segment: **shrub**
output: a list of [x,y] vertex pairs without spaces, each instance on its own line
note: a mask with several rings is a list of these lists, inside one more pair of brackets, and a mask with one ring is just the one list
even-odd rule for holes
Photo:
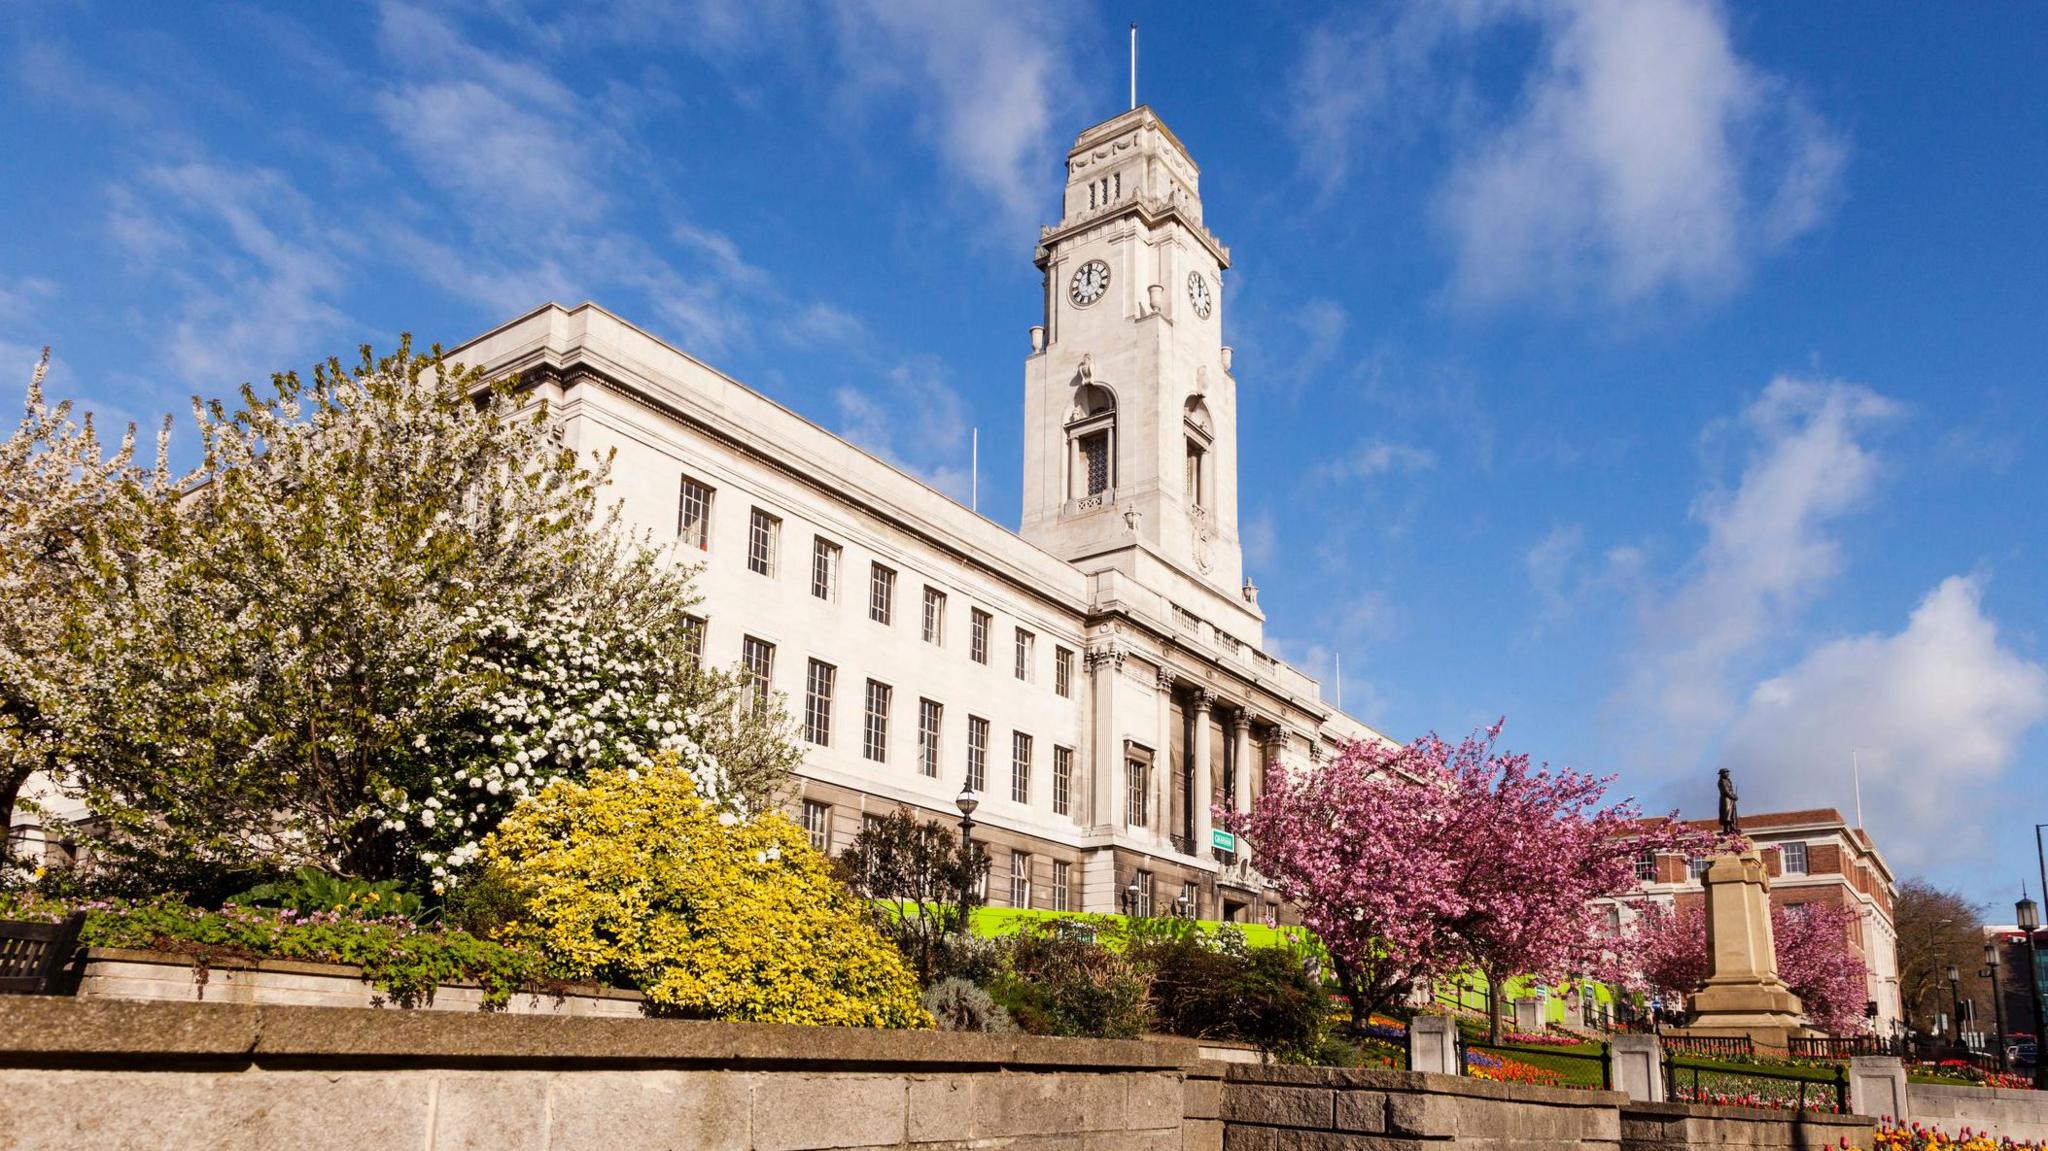
[[684,1017],[878,1027],[930,1027],[931,1019],[918,1003],[916,984],[900,955],[865,919],[855,901],[831,878],[828,862],[785,817],[771,812],[744,820],[701,799],[689,772],[663,756],[645,770],[613,769],[593,773],[587,785],[560,780],[514,811],[485,844],[485,857],[527,901],[521,919],[505,927],[504,938],[534,944],[564,979],[598,979],[638,986],[660,1011]]
[[868,900],[875,927],[898,946],[913,966],[921,982],[929,985],[939,978],[947,941],[958,937],[962,892],[974,903],[975,879],[986,873],[990,862],[978,845],[963,846],[956,831],[935,820],[921,822],[902,810],[869,821],[837,860],[839,877],[858,895]]
[[984,989],[967,980],[955,977],[944,979],[923,994],[922,1004],[944,1030],[1000,1033],[1014,1031],[1015,1027],[1006,1010]]
[[418,896],[404,891],[396,881],[377,882],[334,876],[316,867],[302,866],[283,878],[255,886],[228,898],[227,903],[252,906],[285,908],[298,912],[344,911],[376,916],[398,915],[410,919],[418,917],[423,904]]
[[1170,936],[1133,940],[1130,956],[1152,969],[1151,1006],[1159,1029],[1176,1035],[1244,1041],[1273,1056],[1307,1060],[1319,1045],[1328,1003],[1319,983],[1309,975],[1303,955],[1288,947],[1245,948],[1241,934],[1226,926],[1213,934],[1192,930]]
[[368,918],[346,910],[302,914],[294,910],[230,906],[216,913],[164,898],[148,902],[96,901],[84,904],[32,899],[0,900],[0,917],[56,921],[76,909],[88,913],[81,940],[85,945],[166,952],[186,956],[199,965],[202,980],[207,966],[223,958],[282,959],[360,966],[365,980],[403,1007],[430,1004],[438,984],[469,980],[481,986],[486,1009],[501,1008],[515,991],[546,991],[542,961],[537,954],[487,941],[460,931],[419,928],[403,917]]
[[1148,1020],[1146,1000],[1148,981],[1144,967],[1094,941],[1058,929],[1056,922],[1005,938],[1003,966],[990,991],[1023,1029],[1035,1034],[1105,1038],[1137,1038]]

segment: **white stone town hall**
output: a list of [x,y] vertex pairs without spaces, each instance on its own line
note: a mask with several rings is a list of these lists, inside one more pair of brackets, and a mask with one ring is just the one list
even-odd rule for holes
[[1238,522],[1237,387],[1221,334],[1227,248],[1203,224],[1196,163],[1151,109],[1142,106],[1083,132],[1069,154],[1063,218],[1043,231],[1034,259],[1044,275],[1044,314],[1025,364],[1022,532],[1014,533],[593,304],[544,307],[469,342],[455,356],[534,386],[556,408],[567,443],[592,454],[615,450],[614,484],[632,526],[676,535],[686,552],[701,553],[702,656],[720,665],[741,662],[790,703],[808,742],[797,812],[818,845],[837,852],[866,816],[904,806],[950,820],[963,787],[980,792],[979,837],[991,849],[990,903],[1076,911],[1189,910],[1205,918],[1268,920],[1281,910],[1210,821],[1209,803],[1247,805],[1272,760],[1308,761],[1373,732],[1321,700],[1317,682],[1263,650],[1263,614],[1243,571]]

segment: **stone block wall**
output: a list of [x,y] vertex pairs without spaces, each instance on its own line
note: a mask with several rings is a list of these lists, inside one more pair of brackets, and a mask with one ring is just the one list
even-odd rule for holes
[[1361,1151],[1416,1151],[1453,1144],[1490,1151],[1620,1151],[1622,1096],[1617,1093],[1544,1088],[1414,1072],[1272,1066],[1232,1067],[1221,1085],[1225,1151],[1273,1151],[1357,1149]]
[[830,1151],[842,1148],[918,1148],[927,1151],[994,1145],[1025,1151],[1076,1147],[1106,1151],[1221,1151],[1216,1076],[1188,1044],[1128,1043],[671,1021],[0,997],[0,1142],[13,1151],[89,1147],[369,1151],[722,1149],[726,1151]]
[[1756,1151],[1818,1151],[1839,1147],[1845,1137],[1852,1147],[1869,1148],[1875,1129],[1870,1117],[1811,1113],[1799,1117],[1787,1112],[1681,1103],[1631,1103],[1624,1107],[1621,1114],[1623,1151],[1701,1151],[1707,1149],[1752,1149]]
[[1965,1127],[2021,1142],[2048,1142],[2048,1092],[2024,1090],[1908,1083],[1906,1089],[1910,1118],[1953,1134]]

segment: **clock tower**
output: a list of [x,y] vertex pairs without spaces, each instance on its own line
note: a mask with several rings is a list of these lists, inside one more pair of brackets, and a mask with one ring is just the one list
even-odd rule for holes
[[1222,346],[1222,273],[1229,265],[1229,250],[1203,225],[1197,167],[1173,132],[1147,107],[1140,106],[1083,132],[1068,155],[1062,219],[1042,230],[1034,261],[1044,274],[1044,321],[1034,329],[1026,371],[1023,537],[1088,571],[1119,569],[1176,599],[1219,601],[1248,618],[1227,621],[1240,638],[1257,642],[1258,610],[1244,590],[1238,519],[1235,385],[1228,348]]

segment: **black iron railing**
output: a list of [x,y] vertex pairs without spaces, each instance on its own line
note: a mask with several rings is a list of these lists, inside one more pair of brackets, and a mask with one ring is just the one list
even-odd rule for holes
[[1722,1037],[1663,1035],[1659,1039],[1667,1052],[1678,1052],[1709,1057],[1749,1057],[1755,1054],[1753,1039],[1746,1036]]
[[[1497,1044],[1467,1039],[1460,1033],[1458,1044],[1459,1064],[1464,1074],[1472,1074],[1474,1052],[1482,1053],[1481,1067],[1485,1067],[1484,1059],[1504,1057],[1558,1077],[1554,1086],[1609,1090],[1613,1085],[1611,1047],[1606,1041],[1599,1043],[1597,1052],[1576,1051],[1557,1047],[1531,1045]],[[1576,1065],[1583,1074],[1573,1074],[1568,1069]]]
[[1878,1036],[1863,1036],[1792,1038],[1788,1039],[1788,1054],[1795,1058],[1825,1059],[1836,1060],[1860,1056],[1878,1056],[1895,1054],[1893,1044]]
[[1758,1068],[1670,1060],[1663,1064],[1667,1099],[1675,1101],[1778,1109],[1789,1105],[1797,1109],[1848,1113],[1848,1080],[1846,1064],[1836,1064],[1829,1079],[1768,1071]]

